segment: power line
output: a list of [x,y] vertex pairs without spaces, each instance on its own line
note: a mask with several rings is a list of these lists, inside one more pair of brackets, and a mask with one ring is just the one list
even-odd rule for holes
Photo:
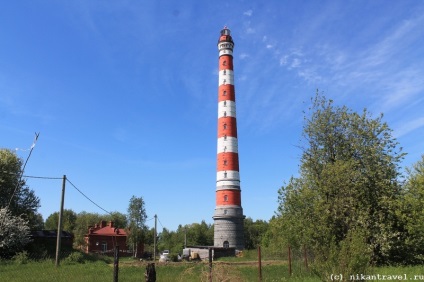
[[28,162],[34,148],[38,139],[40,133],[35,133],[35,137],[32,145],[30,149],[29,155],[27,157],[23,167],[20,173],[20,176],[15,188],[11,196],[7,206],[7,210],[10,207],[12,200],[15,195],[15,194],[18,189],[22,179],[25,168]]
[[159,222],[162,228],[163,230],[164,228],[159,218],[157,216],[157,219]]
[[154,217],[151,218],[146,220],[146,222],[147,222],[154,219]]
[[53,177],[39,176],[35,176],[23,175],[23,177],[29,178],[44,179],[48,179],[52,180],[52,179],[56,180],[59,179],[63,179],[63,177]]
[[87,196],[79,189],[67,178],[66,177],[67,183],[68,181],[71,185],[72,186],[82,195],[88,200],[102,210],[109,214],[113,214],[112,213],[106,210],[92,200]]

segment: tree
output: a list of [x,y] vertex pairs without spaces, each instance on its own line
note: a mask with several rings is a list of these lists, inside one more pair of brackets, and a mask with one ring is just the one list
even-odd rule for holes
[[35,194],[26,184],[25,180],[21,179],[23,165],[23,161],[12,151],[7,149],[0,149],[0,208],[8,208],[9,212],[14,216],[22,216],[29,221],[30,219],[29,226],[37,226],[39,222],[37,214],[37,210],[40,205],[39,199]]
[[424,263],[424,181],[424,155],[422,155],[421,159],[411,167],[407,169],[407,176],[403,191],[403,197],[400,203],[399,216],[403,224],[400,226],[404,227],[402,234],[402,240],[405,244],[400,246],[400,251],[398,254],[401,262],[412,264],[420,264]]
[[89,213],[84,211],[79,213],[78,212],[77,217],[75,223],[75,228],[73,229],[74,237],[74,247],[83,249],[86,243],[84,239],[84,237],[88,232],[89,227],[91,226],[95,226],[95,225],[103,220],[104,216],[101,215],[97,213]]
[[[278,214],[280,219],[273,222],[273,227],[281,227],[287,244],[299,247],[306,244],[314,253],[316,261],[334,261],[347,269],[351,260],[360,259],[362,264],[354,271],[359,271],[369,263],[363,259],[368,254],[371,261],[378,264],[390,262],[389,255],[399,233],[396,227],[396,202],[400,199],[399,164],[404,155],[392,135],[392,131],[382,119],[382,115],[373,119],[365,108],[360,115],[344,106],[338,107],[333,105],[333,101],[317,94],[313,100],[309,115],[305,115],[305,123],[302,136],[305,144],[301,147],[302,151],[299,177],[292,177],[288,183],[279,190],[279,201]],[[339,256],[344,254],[350,256],[344,260]],[[352,246],[348,244],[360,244],[361,248]],[[343,266],[341,260],[346,262]]]
[[30,241],[30,229],[27,222],[24,218],[17,216],[13,216],[9,210],[5,208],[0,208],[0,255],[3,257],[7,257],[12,255],[22,250]]
[[147,216],[145,209],[145,204],[143,198],[141,197],[132,196],[129,203],[128,210],[128,218],[129,224],[128,228],[129,234],[128,241],[130,245],[132,245],[134,252],[134,257],[138,257],[137,251],[137,247],[140,242],[144,240],[144,236],[147,229],[145,223]]
[[[69,209],[65,209],[63,210],[62,221],[62,230],[67,231],[72,233],[74,231],[76,224],[77,219],[77,215],[73,210]],[[59,212],[55,212],[52,214],[46,219],[45,224],[45,228],[48,230],[57,230],[58,226],[59,218]]]
[[252,218],[248,217],[244,219],[244,232],[245,248],[248,249],[254,249],[259,245],[261,244],[263,236],[265,235],[268,229],[268,224],[266,221],[260,220],[253,221]]

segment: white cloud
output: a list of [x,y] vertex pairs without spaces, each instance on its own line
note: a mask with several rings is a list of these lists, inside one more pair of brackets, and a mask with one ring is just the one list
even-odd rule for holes
[[405,123],[395,130],[394,129],[394,134],[396,138],[398,138],[407,134],[419,128],[424,127],[424,117],[420,117]]
[[247,29],[246,27],[246,32],[247,34],[251,34],[255,33],[255,29],[254,29],[250,27],[248,27]]
[[250,16],[248,17],[252,16],[253,12],[251,9],[246,11],[243,13],[243,15],[248,16]]
[[250,56],[246,53],[241,53],[239,56],[240,59],[242,60],[247,58]]

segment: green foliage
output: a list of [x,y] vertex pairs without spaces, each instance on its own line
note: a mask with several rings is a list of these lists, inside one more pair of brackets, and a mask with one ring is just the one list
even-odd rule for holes
[[137,254],[137,244],[143,244],[144,242],[145,235],[147,228],[145,224],[147,217],[145,208],[145,204],[143,198],[141,197],[132,196],[129,203],[128,210],[128,223],[129,223],[127,231],[128,231],[128,242],[127,240],[128,245],[132,246],[134,251],[134,256],[137,257],[141,254]]
[[184,247],[185,238],[186,238],[188,246],[209,246],[213,245],[213,225],[208,224],[202,219],[201,223],[195,223],[183,226],[179,225],[176,231],[169,231],[165,227],[159,235],[158,245],[158,249],[161,251],[166,249],[173,253],[177,254],[181,254]]
[[25,251],[23,251],[18,253],[13,256],[13,261],[17,264],[21,264],[19,265],[26,264],[30,261],[29,260],[28,253]]
[[321,246],[323,252],[316,252],[314,260],[312,264],[312,270],[325,281],[331,281],[331,274],[341,274],[345,277],[349,277],[352,273],[367,273],[372,252],[371,248],[366,242],[366,233],[362,230],[358,230],[350,229],[346,238],[338,242],[332,240],[328,246]]
[[78,263],[80,264],[85,263],[84,255],[80,252],[73,252],[69,254],[63,261],[64,264],[73,264]]
[[35,194],[26,184],[25,180],[21,179],[23,165],[23,161],[13,151],[6,149],[0,149],[0,208],[8,208],[12,215],[17,216],[23,216],[27,220],[30,227],[39,227],[39,214],[37,214],[37,209],[40,205],[39,199]]
[[31,241],[29,235],[30,233],[28,223],[26,220],[18,216],[13,216],[9,210],[5,208],[0,208],[0,257],[8,257],[12,256],[16,253],[22,251],[27,244]]
[[268,229],[268,225],[269,225],[266,221],[262,220],[258,220],[254,221],[249,217],[247,217],[244,221],[244,231],[245,249],[254,249],[259,245],[261,244],[262,238],[266,233]]
[[93,226],[103,220],[103,216],[97,213],[92,213],[84,212],[84,211],[77,214],[77,218],[75,222],[75,227],[73,231],[74,235],[74,245],[76,248],[80,248],[85,246],[84,236],[88,233],[88,227]]
[[[401,258],[403,263],[416,264],[424,264],[424,182],[424,155],[422,155],[421,159],[411,167],[407,169],[407,178],[403,188],[403,197],[398,211],[398,215],[401,221],[401,225],[404,229],[401,238],[403,244],[399,244],[399,248],[397,255]],[[406,253],[406,257],[402,255]]]
[[360,115],[345,107],[334,106],[332,100],[328,101],[318,94],[313,101],[309,114],[305,116],[305,124],[303,130],[304,145],[301,146],[302,152],[299,177],[293,177],[279,191],[278,217],[271,221],[269,234],[276,236],[279,232],[281,238],[276,243],[280,245],[291,245],[294,249],[305,245],[311,250],[323,273],[328,273],[330,268],[339,267],[340,261],[345,260],[341,268],[347,270],[362,268],[365,261],[359,260],[360,244],[367,255],[362,256],[371,262],[380,264],[390,262],[390,256],[400,232],[396,223],[396,206],[401,197],[399,179],[399,164],[404,155],[393,137],[387,124],[382,121],[382,116],[373,119],[365,109]]
[[[62,221],[62,230],[67,231],[72,233],[75,228],[77,219],[77,215],[73,210],[69,209],[65,209],[63,210]],[[52,214],[46,219],[45,224],[45,229],[50,230],[57,230],[58,226],[59,218],[59,212],[55,212]]]

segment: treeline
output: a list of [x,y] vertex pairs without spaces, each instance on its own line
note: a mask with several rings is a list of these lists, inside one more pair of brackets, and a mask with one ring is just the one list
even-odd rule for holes
[[[214,244],[213,239],[214,233],[213,224],[207,224],[204,220],[199,223],[195,223],[184,225],[179,225],[176,230],[171,230],[164,228],[157,233],[157,251],[169,250],[174,254],[181,254],[184,246],[211,246]],[[88,231],[88,226],[92,226],[102,220],[109,221],[114,221],[116,227],[120,228],[129,229],[129,225],[126,214],[115,212],[108,214],[101,214],[84,212],[78,213],[65,208],[63,215],[63,230],[70,232],[74,234],[74,244],[76,248],[84,246],[84,237]],[[254,221],[249,217],[244,220],[245,233],[245,249],[253,249],[260,245],[263,236],[267,231],[269,225],[267,221],[261,220]],[[146,251],[153,252],[154,236],[154,228],[149,228],[145,227],[141,229],[140,237],[144,243]],[[50,215],[45,222],[45,229],[57,230],[58,216],[57,212]]]

